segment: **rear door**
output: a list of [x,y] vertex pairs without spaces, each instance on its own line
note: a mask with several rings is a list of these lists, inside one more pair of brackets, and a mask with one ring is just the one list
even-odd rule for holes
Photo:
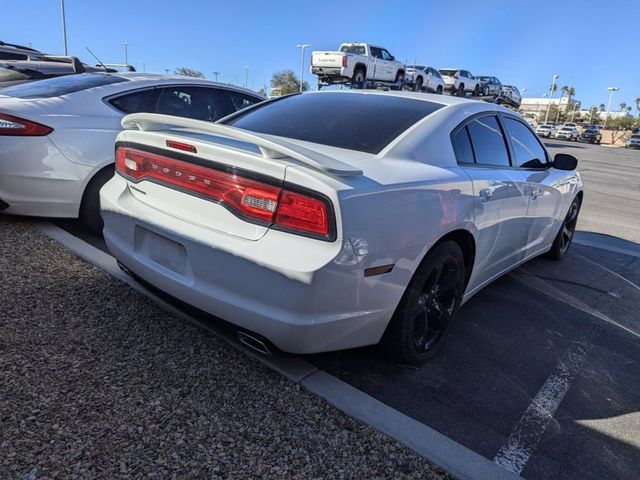
[[527,185],[527,193],[529,197],[528,222],[527,255],[534,253],[553,241],[558,226],[556,219],[560,216],[560,212],[563,207],[562,191],[568,188],[565,181],[567,176],[565,172],[551,168],[548,155],[541,143],[526,123],[516,117],[504,115],[503,121],[512,153],[513,162],[526,177]]
[[369,70],[372,74],[368,75],[370,79],[374,80],[385,81],[388,75],[387,68],[383,59],[382,58],[382,49],[378,48],[379,47],[370,46],[370,53],[372,57],[373,62],[373,66]]
[[528,237],[527,215],[528,199],[526,188],[526,176],[518,169],[512,167],[504,133],[496,114],[483,114],[472,118],[455,129],[452,134],[452,141],[458,162],[470,177],[473,184],[476,229],[478,229],[476,251],[477,265],[470,280],[470,288],[474,288],[510,268],[523,259]]
[[385,49],[381,49],[382,58],[385,65],[385,80],[390,81],[395,81],[397,72],[396,69],[396,64],[394,60],[392,55]]

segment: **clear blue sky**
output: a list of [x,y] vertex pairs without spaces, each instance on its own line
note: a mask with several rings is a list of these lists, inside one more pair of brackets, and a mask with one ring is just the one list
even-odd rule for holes
[[[84,46],[88,46],[106,63],[124,63],[123,41],[129,42],[129,61],[141,71],[144,60],[148,71],[161,72],[183,66],[200,70],[211,79],[213,70],[221,72],[218,80],[243,85],[245,65],[249,65],[249,87],[257,89],[268,83],[272,73],[286,68],[299,72],[300,54],[295,44],[311,43],[311,50],[335,49],[342,41],[366,41],[387,47],[398,59],[428,64],[436,67],[451,66],[466,68],[476,75],[491,74],[526,91],[524,96],[540,96],[548,90],[553,73],[560,74],[559,85],[575,86],[577,98],[587,107],[608,102],[607,86],[621,87],[613,99],[612,110],[622,101],[633,106],[633,100],[640,95],[640,0],[506,0],[417,1],[402,2],[370,0],[331,2],[180,0],[65,0],[69,53],[80,57],[83,61],[94,63]],[[59,0],[0,0],[0,40],[27,45],[51,53],[63,53]],[[308,71],[309,50],[304,78],[316,83]]]

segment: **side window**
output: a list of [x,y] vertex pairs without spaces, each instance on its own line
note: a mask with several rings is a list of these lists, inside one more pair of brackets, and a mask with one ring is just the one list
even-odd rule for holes
[[0,51],[0,59],[3,60],[28,60],[28,59],[27,55],[12,52]]
[[539,168],[544,166],[547,162],[546,152],[538,140],[524,124],[517,120],[503,117],[507,134],[511,141],[515,165],[526,168]]
[[506,167],[510,166],[509,157],[502,131],[496,116],[486,116],[472,120],[467,126],[475,157],[476,163],[483,165],[490,165]]
[[147,90],[135,92],[123,95],[110,99],[109,102],[112,106],[124,113],[152,112],[149,106],[150,98],[153,93],[153,89],[149,89]]
[[385,60],[391,60],[392,58],[391,54],[386,50],[382,49],[384,50],[381,50],[382,58]]
[[370,52],[372,56],[378,58],[382,58],[382,52],[380,48],[374,47],[370,47]]
[[466,127],[461,127],[452,137],[452,142],[457,162],[465,164],[474,164],[474,155],[468,132]]
[[223,92],[229,100],[233,108],[233,112],[246,108],[262,101],[261,99],[238,92],[237,92],[227,90]]
[[170,115],[208,121],[215,121],[225,115],[225,111],[222,104],[218,91],[211,88],[186,86],[180,87],[170,87],[162,88],[159,96],[154,107],[154,112]]

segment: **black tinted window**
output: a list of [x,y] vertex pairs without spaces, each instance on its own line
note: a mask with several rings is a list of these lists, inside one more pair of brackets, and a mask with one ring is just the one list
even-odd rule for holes
[[301,94],[266,103],[226,122],[251,131],[302,140],[330,146],[367,152],[376,154],[404,131],[423,118],[441,108],[441,104],[420,100],[369,93],[350,93],[329,92]]
[[223,107],[218,93],[215,89],[199,87],[184,86],[182,87],[168,87],[162,89],[154,107],[155,112],[158,113],[201,120],[214,121],[224,116],[226,112]]
[[223,92],[229,99],[233,107],[233,111],[237,111],[243,109],[260,102],[263,99],[238,92],[237,92],[227,90]]
[[2,95],[7,95],[19,98],[47,98],[60,96],[88,89],[126,81],[127,79],[119,76],[106,74],[90,73],[64,76],[33,82],[22,84],[4,89],[0,93]]
[[12,52],[0,51],[0,59],[5,60],[26,60],[28,59],[27,55]]
[[502,132],[497,119],[495,116],[486,116],[471,121],[467,126],[475,155],[476,163],[485,165],[510,166],[509,158]]
[[546,154],[544,149],[533,133],[521,122],[510,118],[504,118],[504,124],[512,145],[515,165],[519,166],[530,167],[539,166],[546,163]]
[[452,140],[453,146],[457,161],[460,163],[474,163],[474,156],[468,133],[466,127],[463,127],[456,133],[452,136]]
[[149,103],[153,90],[149,89],[120,96],[109,100],[109,103],[122,112],[127,113],[147,112],[151,111],[149,108]]

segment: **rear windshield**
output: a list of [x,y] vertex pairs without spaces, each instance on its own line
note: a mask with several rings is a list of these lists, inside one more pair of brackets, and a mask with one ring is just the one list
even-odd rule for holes
[[376,154],[402,133],[414,124],[444,106],[433,102],[379,94],[327,92],[300,94],[264,104],[232,118],[224,122],[236,127],[256,132],[306,141],[324,145]]
[[457,72],[457,70],[448,70],[444,69],[446,70],[439,70],[441,74],[441,75],[448,76],[455,76]]
[[88,89],[108,85],[114,83],[127,81],[129,79],[113,75],[97,73],[89,73],[63,76],[34,82],[26,83],[4,89],[0,91],[0,95],[5,95],[20,98],[46,98],[55,97]]
[[364,55],[366,54],[365,47],[366,46],[358,45],[344,45],[340,48],[340,52],[360,55]]

